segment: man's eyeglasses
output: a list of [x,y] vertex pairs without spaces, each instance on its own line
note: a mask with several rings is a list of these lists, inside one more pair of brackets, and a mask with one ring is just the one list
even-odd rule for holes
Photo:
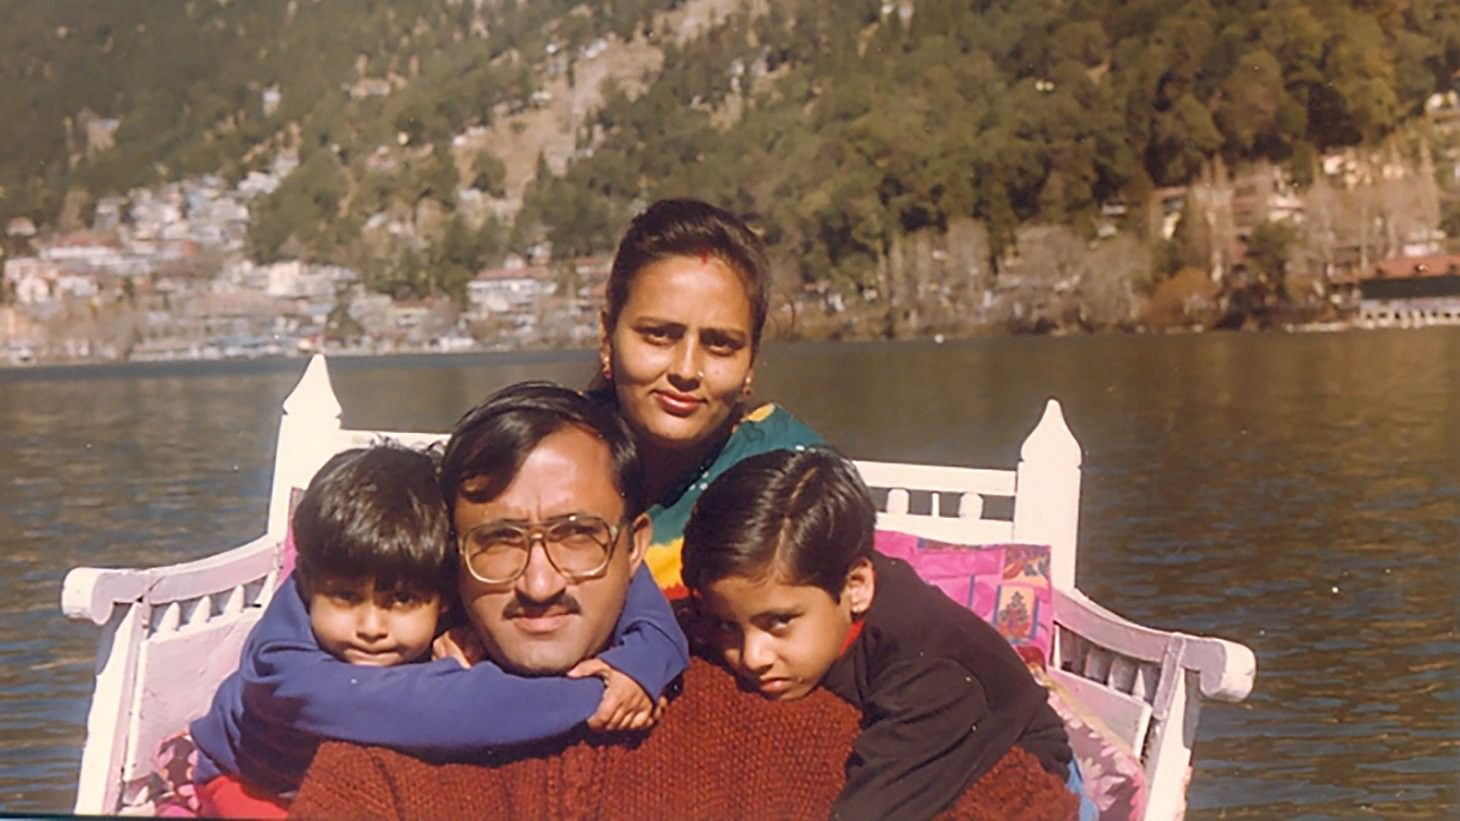
[[607,568],[613,548],[626,520],[614,526],[594,515],[573,513],[552,518],[542,522],[526,523],[499,520],[480,523],[461,535],[459,542],[460,552],[467,569],[478,581],[488,584],[507,584],[519,578],[527,569],[533,541],[541,541],[549,563],[565,578],[574,582],[597,577]]

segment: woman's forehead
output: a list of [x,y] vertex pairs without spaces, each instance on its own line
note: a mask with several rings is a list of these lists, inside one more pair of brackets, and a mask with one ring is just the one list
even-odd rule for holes
[[694,324],[738,329],[748,332],[751,324],[751,305],[745,282],[735,270],[718,258],[711,255],[704,263],[697,257],[670,257],[647,266],[634,278],[623,314],[649,315],[668,320],[682,321],[680,317],[691,317],[697,320]]

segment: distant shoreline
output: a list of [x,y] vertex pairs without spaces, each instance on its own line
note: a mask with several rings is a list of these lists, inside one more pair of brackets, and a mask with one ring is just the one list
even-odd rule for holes
[[[122,375],[133,372],[160,371],[181,375],[213,372],[248,373],[261,373],[299,370],[312,354],[221,358],[184,358],[149,360],[76,360],[23,364],[0,363],[0,378],[32,376],[37,379],[62,378],[88,371],[106,375]],[[478,358],[495,362],[509,361],[530,362],[577,354],[589,356],[589,349],[560,349],[441,351],[424,350],[363,353],[321,350],[335,366],[347,368],[380,363],[387,360],[408,366],[417,361],[438,360],[445,358]]]
[[[1122,330],[1085,331],[1077,328],[1058,329],[1045,333],[974,333],[953,335],[937,333],[897,339],[863,338],[816,338],[804,337],[770,340],[770,344],[793,345],[905,343],[925,343],[940,344],[998,337],[1155,336],[1218,333],[1323,333],[1369,330],[1410,330],[1431,327],[1460,326],[1460,322],[1384,323],[1354,319],[1281,324],[1262,328],[1218,329],[1184,326]],[[138,360],[83,359],[17,363],[0,361],[0,377],[37,378],[62,377],[89,370],[108,375],[151,370],[175,370],[179,373],[203,373],[218,365],[220,371],[264,372],[289,370],[297,363],[306,362],[312,353],[212,358],[196,357]],[[445,350],[422,349],[416,350],[364,351],[349,349],[318,351],[345,368],[389,361],[404,365],[427,360],[478,358],[495,362],[528,362],[552,360],[576,355],[591,356],[592,347],[544,347],[540,348]]]

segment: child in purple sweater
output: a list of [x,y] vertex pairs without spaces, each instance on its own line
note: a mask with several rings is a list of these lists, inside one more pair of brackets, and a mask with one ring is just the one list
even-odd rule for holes
[[199,751],[195,778],[205,815],[282,815],[322,739],[338,739],[425,754],[461,753],[553,737],[582,724],[605,731],[644,729],[652,725],[661,691],[688,665],[687,645],[668,605],[644,567],[635,575],[608,649],[583,665],[592,674],[534,677],[514,675],[487,659],[465,668],[454,659],[426,661],[442,614],[454,593],[458,557],[432,457],[390,444],[336,454],[315,476],[299,502],[293,521],[298,557],[293,575],[281,586],[246,642],[240,668],[219,687],[210,711],[189,728]]

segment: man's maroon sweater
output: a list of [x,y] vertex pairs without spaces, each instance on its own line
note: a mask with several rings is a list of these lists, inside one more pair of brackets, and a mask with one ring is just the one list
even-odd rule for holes
[[[658,727],[644,736],[579,733],[557,741],[485,753],[471,762],[431,762],[386,749],[330,741],[322,745],[290,811],[298,817],[400,818],[482,817],[587,819],[644,818],[827,818],[844,782],[843,769],[858,731],[858,711],[821,689],[793,703],[774,704],[738,688],[730,673],[696,657],[685,674],[684,694],[670,705]],[[1058,779],[1043,770],[1033,756],[1016,747],[971,786],[942,817],[977,819],[1069,819],[1075,816],[1077,800]]]

